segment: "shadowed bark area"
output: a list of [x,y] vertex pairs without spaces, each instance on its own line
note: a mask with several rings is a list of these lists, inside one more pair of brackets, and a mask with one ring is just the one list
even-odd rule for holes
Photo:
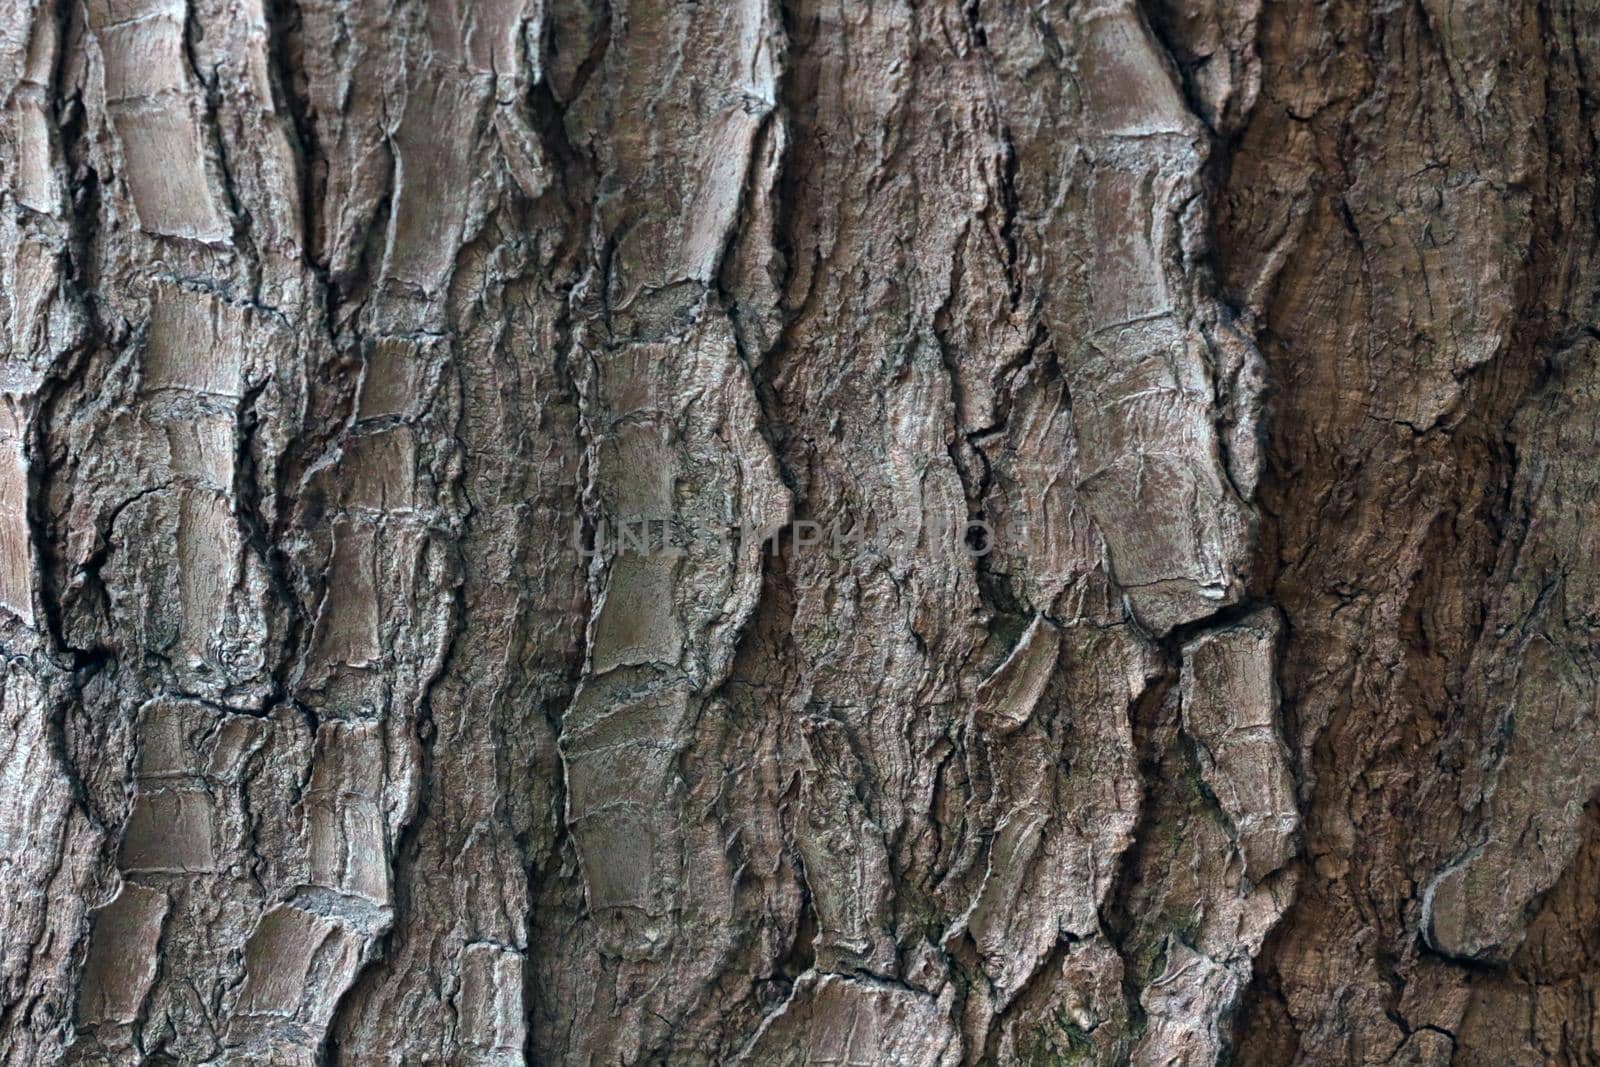
[[1599,1061],[1600,519],[1600,5],[1593,1],[937,0],[10,0],[0,26],[0,1063],[891,1064],[1579,1064]]

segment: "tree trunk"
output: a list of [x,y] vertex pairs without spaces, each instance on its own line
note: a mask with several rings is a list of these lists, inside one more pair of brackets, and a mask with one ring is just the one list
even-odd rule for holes
[[1600,1],[1050,0],[6,0],[0,16],[0,1062],[30,1063],[1047,1064],[1600,1063],[1600,330]]

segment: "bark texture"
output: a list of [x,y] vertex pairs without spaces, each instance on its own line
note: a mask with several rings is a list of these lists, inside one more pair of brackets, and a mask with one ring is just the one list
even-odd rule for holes
[[1595,0],[4,0],[0,24],[0,1062],[896,1065],[1600,1063],[1600,54]]

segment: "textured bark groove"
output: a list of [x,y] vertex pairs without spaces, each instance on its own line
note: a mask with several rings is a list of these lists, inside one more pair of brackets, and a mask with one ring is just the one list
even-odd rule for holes
[[11,0],[0,19],[0,1062],[778,1064],[1592,1063],[1597,1057],[1596,617],[1600,459],[1596,250],[1600,10],[1591,0],[1480,2],[655,0]]

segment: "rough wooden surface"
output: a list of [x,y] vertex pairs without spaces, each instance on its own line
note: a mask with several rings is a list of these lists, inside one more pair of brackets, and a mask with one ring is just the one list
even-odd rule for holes
[[0,1063],[1155,1064],[1534,1064],[1600,1062],[1600,658],[1600,200],[1600,4],[1592,0],[1050,0],[397,0],[8,0],[0,20]]

